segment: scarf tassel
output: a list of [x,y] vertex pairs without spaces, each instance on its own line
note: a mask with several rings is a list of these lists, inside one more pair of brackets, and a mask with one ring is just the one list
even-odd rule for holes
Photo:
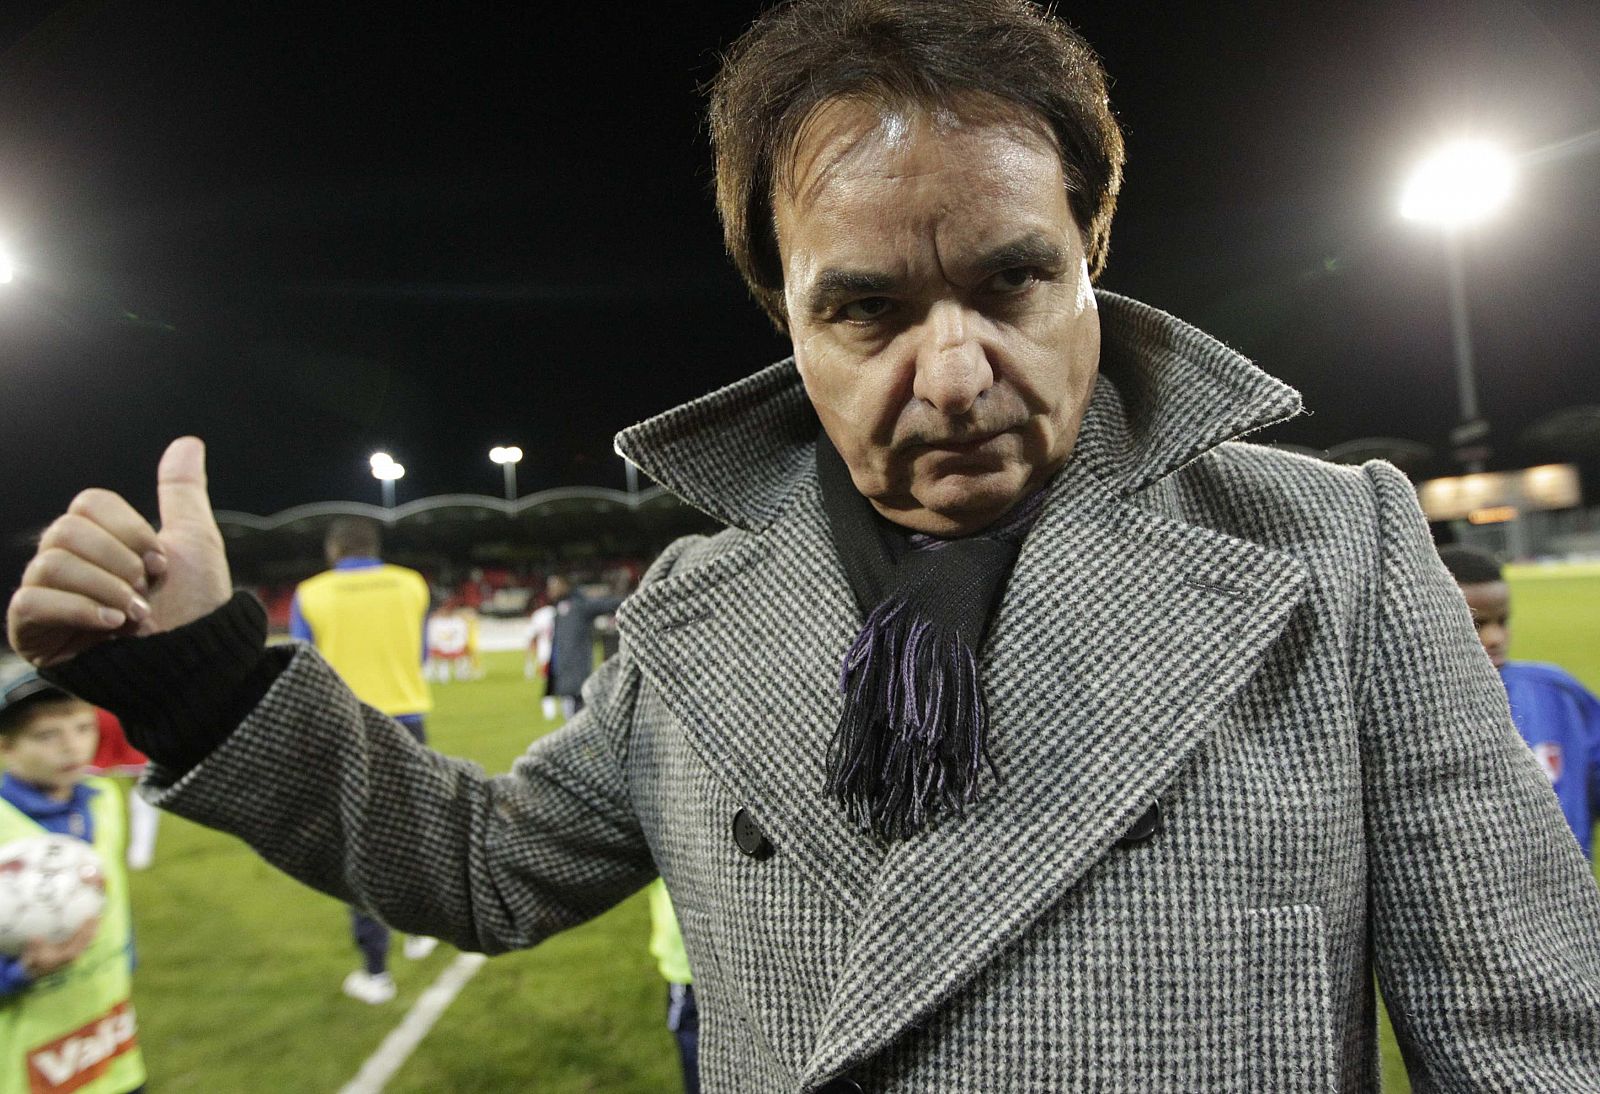
[[918,616],[901,597],[880,602],[846,654],[840,675],[845,707],[829,752],[829,793],[842,802],[854,823],[888,841],[920,831],[935,814],[948,809],[959,814],[977,801],[981,771],[985,764],[999,777],[987,750],[988,715],[977,678],[977,658],[969,643],[954,629]]

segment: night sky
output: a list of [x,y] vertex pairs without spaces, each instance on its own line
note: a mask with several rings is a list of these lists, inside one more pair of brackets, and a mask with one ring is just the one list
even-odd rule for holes
[[[711,198],[700,85],[758,5],[728,2],[580,5],[573,10],[506,4],[80,2],[42,5],[10,0],[0,10],[0,237],[22,269],[0,290],[0,533],[6,540],[0,589],[15,581],[20,534],[49,520],[82,485],[103,484],[149,504],[156,458],[168,437],[192,431],[208,439],[215,504],[258,513],[330,498],[378,500],[365,457],[382,446],[408,466],[399,497],[500,490],[490,445],[521,444],[523,492],[564,484],[623,485],[609,437],[618,429],[787,354],[724,260]],[[1061,4],[1061,11],[1103,54],[1130,153],[1105,285],[1200,324],[1301,389],[1314,414],[1270,436],[1322,448],[1366,434],[1407,436],[1443,450],[1455,410],[1442,249],[1436,237],[1396,217],[1399,182],[1416,155],[1440,138],[1473,132],[1527,153],[1600,130],[1600,4],[1420,3]],[[1563,406],[1600,400],[1600,151],[1581,151],[1528,165],[1511,210],[1469,240],[1470,293],[1483,393],[1502,464],[1523,463],[1515,438],[1530,422]]]

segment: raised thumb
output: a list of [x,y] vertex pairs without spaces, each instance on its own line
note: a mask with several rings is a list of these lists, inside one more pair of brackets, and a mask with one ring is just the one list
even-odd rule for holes
[[189,436],[176,439],[167,448],[158,466],[158,498],[160,517],[163,529],[183,524],[215,524],[207,491],[204,444],[198,437]]

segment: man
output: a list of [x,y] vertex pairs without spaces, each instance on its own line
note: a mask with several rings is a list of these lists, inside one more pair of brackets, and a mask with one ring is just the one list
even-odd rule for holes
[[1555,665],[1509,660],[1511,600],[1500,562],[1487,552],[1456,544],[1440,548],[1440,557],[1460,587],[1472,616],[1480,641],[1505,686],[1514,723],[1547,777],[1584,854],[1592,860],[1594,827],[1600,816],[1600,701],[1567,671]]
[[551,640],[547,695],[559,698],[564,716],[570,718],[583,707],[582,687],[594,669],[594,623],[598,617],[615,612],[622,602],[622,597],[592,597],[575,587],[562,575],[550,575],[546,582],[546,596],[554,611],[551,627]]
[[[375,522],[359,518],[339,518],[329,526],[323,546],[329,569],[299,584],[290,607],[290,636],[313,645],[361,701],[392,718],[419,742],[426,741],[424,716],[433,707],[428,685],[423,676],[423,642],[430,597],[426,580],[416,571],[380,561],[381,532]],[[354,905],[351,909],[352,935],[363,960],[363,967],[348,974],[341,987],[348,996],[374,1006],[391,1001],[397,990],[387,966],[391,931],[380,921]],[[437,944],[432,937],[414,936],[405,941],[405,954],[414,960],[426,957]]]
[[[703,1020],[701,1075],[707,1091],[1362,1090],[1375,1086],[1374,970],[1418,1085],[1436,1089],[1600,1089],[1600,897],[1507,710],[1406,481],[1388,464],[1346,469],[1233,441],[1299,410],[1298,396],[1213,340],[1153,309],[1090,287],[1104,259],[1123,153],[1099,66],[1083,41],[1017,0],[803,0],[771,10],[729,54],[712,97],[719,202],[729,248],[758,301],[793,340],[795,357],[620,435],[625,456],[730,528],[671,546],[618,614],[623,650],[590,678],[587,709],[496,781],[429,753],[350,701],[314,653],[261,654],[257,605],[230,592],[195,439],[177,441],[163,460],[161,534],[113,495],[89,492],[48,532],[10,612],[17,648],[93,699],[122,706],[169,771],[150,781],[161,804],[237,832],[297,876],[489,953],[524,946],[607,907],[660,872],[677,908]],[[129,662],[202,659],[180,710],[152,690],[114,687]],[[319,835],[360,828],[368,839],[308,846],[265,821],[291,808]]]

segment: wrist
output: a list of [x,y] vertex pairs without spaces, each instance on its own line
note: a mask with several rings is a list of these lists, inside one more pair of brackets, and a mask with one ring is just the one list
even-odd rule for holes
[[177,774],[194,766],[225,738],[268,689],[283,663],[265,650],[267,625],[265,609],[252,595],[241,591],[213,612],[182,627],[145,637],[115,639],[89,650],[74,659],[41,674],[92,703],[112,711],[122,719],[131,742],[162,766]]

